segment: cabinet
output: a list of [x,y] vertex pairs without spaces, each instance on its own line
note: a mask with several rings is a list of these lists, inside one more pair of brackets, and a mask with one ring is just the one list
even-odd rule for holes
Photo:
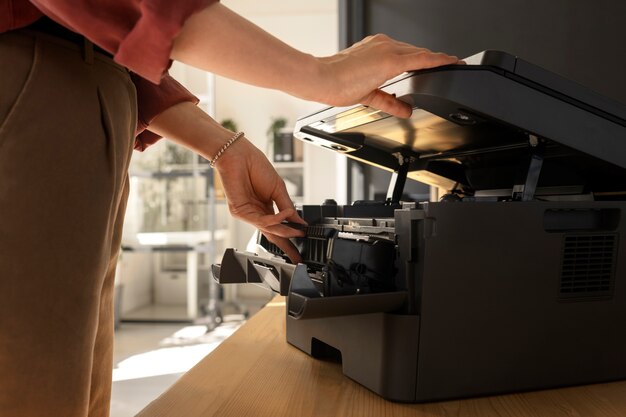
[[277,172],[283,179],[288,192],[294,203],[299,203],[304,201],[304,161],[298,162],[274,162],[273,164]]
[[274,133],[271,148],[270,157],[277,172],[283,179],[288,192],[294,203],[303,203],[305,194],[305,187],[304,168],[305,164],[304,157],[304,146],[302,142],[293,137],[293,128],[287,127],[279,130]]
[[121,307],[121,321],[192,321],[206,315],[215,319],[219,288],[210,275],[210,267],[221,255],[227,246],[228,209],[214,172],[207,161],[176,145],[162,141],[157,144],[158,148],[138,156],[130,167],[131,191],[126,216],[122,248],[120,280],[123,285]]

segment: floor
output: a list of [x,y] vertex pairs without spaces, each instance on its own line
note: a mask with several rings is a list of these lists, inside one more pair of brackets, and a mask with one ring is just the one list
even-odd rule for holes
[[185,372],[192,367],[214,349],[243,323],[243,317],[231,318],[212,331],[207,332],[207,327],[202,325],[168,324],[146,323],[148,324],[122,323],[116,334],[114,357],[113,384],[110,417],[129,417],[134,416],[169,387]]

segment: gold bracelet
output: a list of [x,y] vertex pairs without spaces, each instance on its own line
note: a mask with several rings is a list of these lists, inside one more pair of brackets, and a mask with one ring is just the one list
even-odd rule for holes
[[221,148],[210,162],[210,166],[213,168],[215,164],[222,154],[238,139],[243,136],[244,136],[244,132],[240,131],[230,138]]

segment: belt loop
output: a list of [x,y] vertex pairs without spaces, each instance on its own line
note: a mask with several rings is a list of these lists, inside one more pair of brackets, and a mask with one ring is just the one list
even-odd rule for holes
[[86,38],[82,38],[84,39],[83,50],[83,55],[84,61],[88,64],[93,64],[94,58],[94,47],[93,43]]

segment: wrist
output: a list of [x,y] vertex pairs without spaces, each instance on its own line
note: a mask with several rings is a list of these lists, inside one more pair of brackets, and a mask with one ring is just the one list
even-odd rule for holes
[[[241,157],[241,156],[250,143],[243,133],[239,138],[235,140],[228,146],[214,163],[213,168],[217,169],[220,173],[228,170],[232,167],[236,168],[244,162]],[[237,134],[231,134],[230,140],[232,138]]]
[[308,83],[313,89],[314,98],[310,99],[317,102],[335,106],[346,105],[338,97],[347,89],[351,88],[351,83],[355,82],[348,79],[346,80],[342,79],[340,68],[343,57],[339,54],[331,56],[314,58],[316,62],[311,72],[312,82]]
[[220,149],[216,152],[214,157],[210,160],[210,165],[213,169],[218,161],[226,151],[230,148],[233,143],[244,136],[244,132],[240,131],[240,132],[234,134]]
[[293,79],[282,86],[276,86],[277,89],[282,90],[291,95],[305,100],[325,103],[331,89],[330,82],[333,78],[328,76],[328,65],[325,58],[320,58],[309,54],[299,53],[300,56],[295,60],[291,74]]

